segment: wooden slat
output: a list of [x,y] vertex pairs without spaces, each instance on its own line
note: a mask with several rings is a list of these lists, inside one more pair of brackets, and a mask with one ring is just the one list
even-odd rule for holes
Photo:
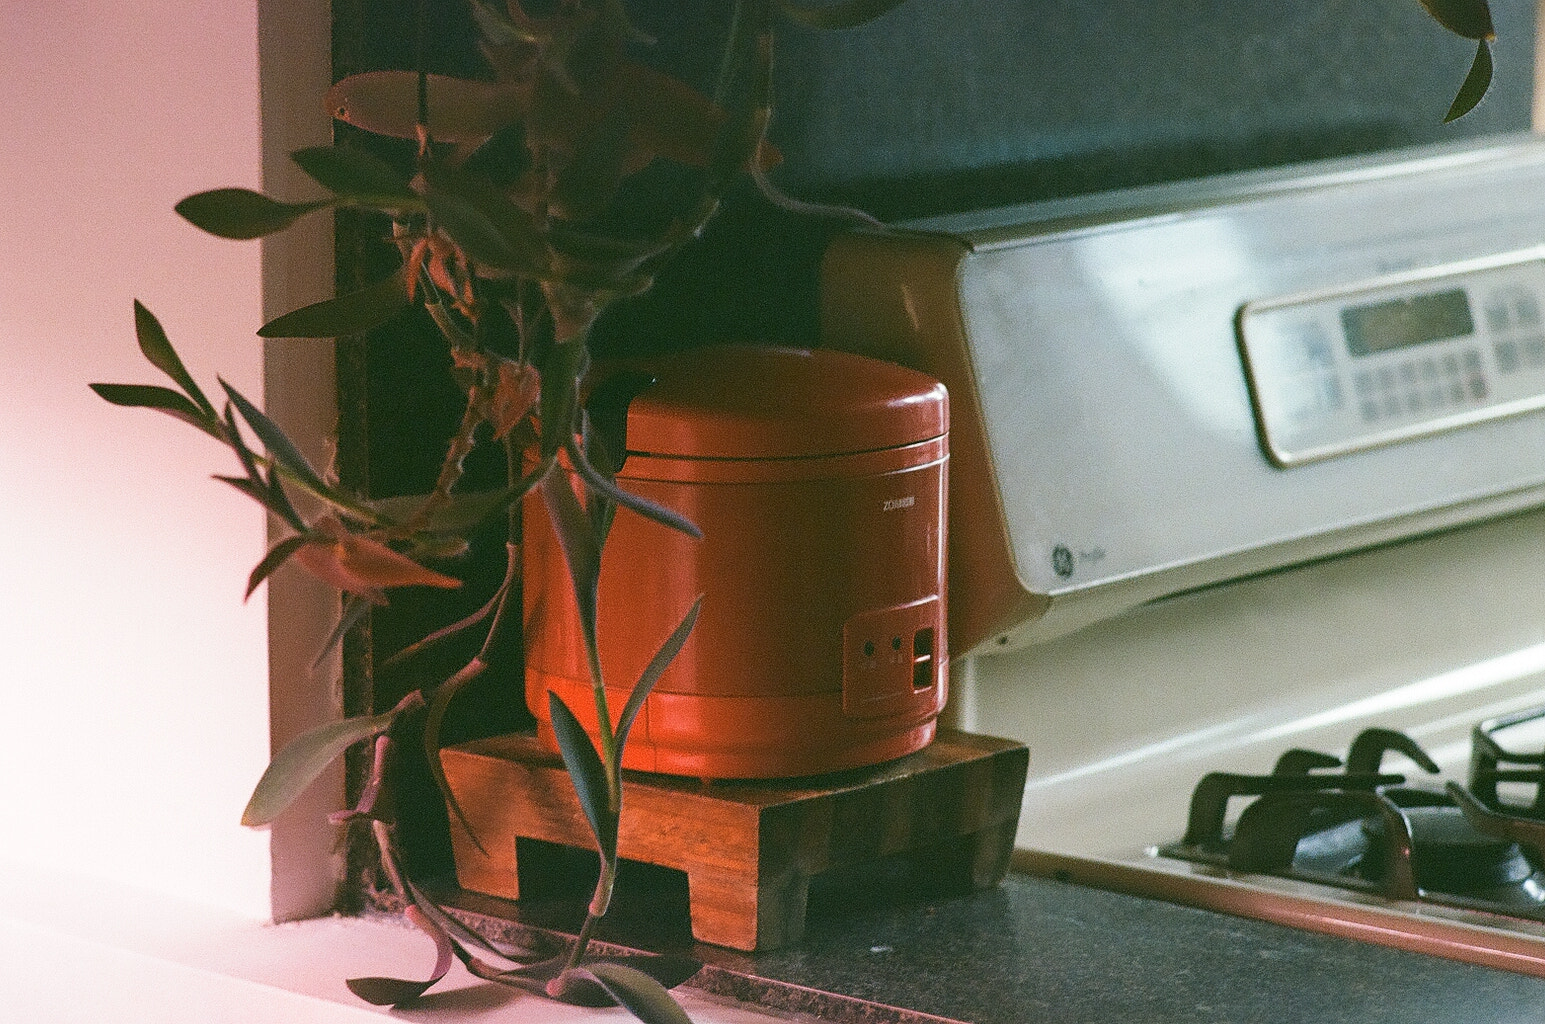
[[[997,884],[1008,869],[1028,761],[1028,750],[1014,741],[941,730],[933,743],[917,753],[885,765],[813,779],[722,783],[625,772],[619,856],[682,871],[687,875],[693,935],[702,941],[748,951],[773,948],[797,941],[802,933],[810,878],[824,871],[868,863],[882,857],[916,852],[961,873],[977,889]],[[519,898],[517,837],[593,849],[593,840],[560,759],[540,746],[534,736],[521,733],[444,749],[440,757],[451,789],[477,836],[477,845],[452,817],[452,831],[459,884],[468,890],[511,899]]]

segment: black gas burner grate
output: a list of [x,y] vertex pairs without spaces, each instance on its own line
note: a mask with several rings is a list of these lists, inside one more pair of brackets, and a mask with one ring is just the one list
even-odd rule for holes
[[[1480,723],[1474,731],[1470,786],[1414,782],[1381,770],[1386,753],[1400,753],[1433,777],[1440,768],[1407,734],[1385,729],[1368,729],[1355,738],[1344,760],[1318,751],[1293,749],[1283,753],[1269,775],[1255,776],[1220,772],[1207,774],[1193,791],[1185,837],[1159,850],[1161,855],[1228,868],[1233,872],[1274,875],[1337,886],[1395,900],[1423,900],[1545,921],[1545,753],[1520,754],[1500,744],[1497,734],[1515,726],[1545,720],[1545,707]],[[1525,807],[1502,800],[1500,784],[1535,783],[1535,799]],[[1232,800],[1251,800],[1231,825],[1228,812]]]
[[[1545,721],[1545,705],[1482,721],[1472,731],[1469,783],[1470,792],[1487,808],[1519,817],[1545,821],[1545,750],[1521,753],[1509,750],[1502,745],[1497,736],[1509,730]],[[1525,783],[1533,786],[1533,801],[1526,805],[1505,802],[1499,792],[1499,783]]]

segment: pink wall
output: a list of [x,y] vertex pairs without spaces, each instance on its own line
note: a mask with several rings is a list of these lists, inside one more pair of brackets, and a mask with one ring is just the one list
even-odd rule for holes
[[174,215],[172,205],[185,194],[214,186],[260,184],[257,4],[190,1],[63,0],[0,8],[0,228],[9,257],[0,261],[0,649],[0,712],[9,720],[0,752],[0,854],[62,870],[92,874],[265,915],[268,911],[268,840],[237,825],[238,814],[268,755],[266,615],[262,594],[243,604],[244,577],[264,550],[264,522],[256,507],[208,475],[233,470],[225,450],[180,424],[147,411],[112,409],[87,390],[87,381],[156,381],[135,347],[131,303],[136,296],[158,314],[197,378],[215,392],[217,372],[254,399],[262,395],[263,351],[253,332],[263,319],[259,246],[204,237]]

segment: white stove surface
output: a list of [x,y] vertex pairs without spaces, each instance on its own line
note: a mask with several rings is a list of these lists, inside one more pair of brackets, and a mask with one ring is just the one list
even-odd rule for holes
[[1045,645],[968,664],[956,673],[956,713],[962,728],[1024,740],[1032,751],[1018,837],[1018,869],[1545,976],[1545,926],[1425,904],[1395,903],[1340,889],[1229,872],[1153,856],[1155,847],[1181,838],[1193,787],[1210,770],[1266,775],[1283,751],[1296,746],[1343,757],[1357,732],[1375,726],[1404,731],[1421,745],[1443,769],[1436,779],[1400,755],[1387,754],[1382,769],[1416,780],[1466,781],[1472,727],[1482,719],[1545,703],[1545,511],[1537,511],[1175,598]]

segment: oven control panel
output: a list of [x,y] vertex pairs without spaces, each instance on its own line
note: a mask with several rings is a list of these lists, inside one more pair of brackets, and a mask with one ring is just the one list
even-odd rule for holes
[[1355,285],[1246,303],[1238,312],[1239,341],[1264,452],[1277,466],[1292,466],[1545,407],[1545,251],[1531,250],[1380,278]]

